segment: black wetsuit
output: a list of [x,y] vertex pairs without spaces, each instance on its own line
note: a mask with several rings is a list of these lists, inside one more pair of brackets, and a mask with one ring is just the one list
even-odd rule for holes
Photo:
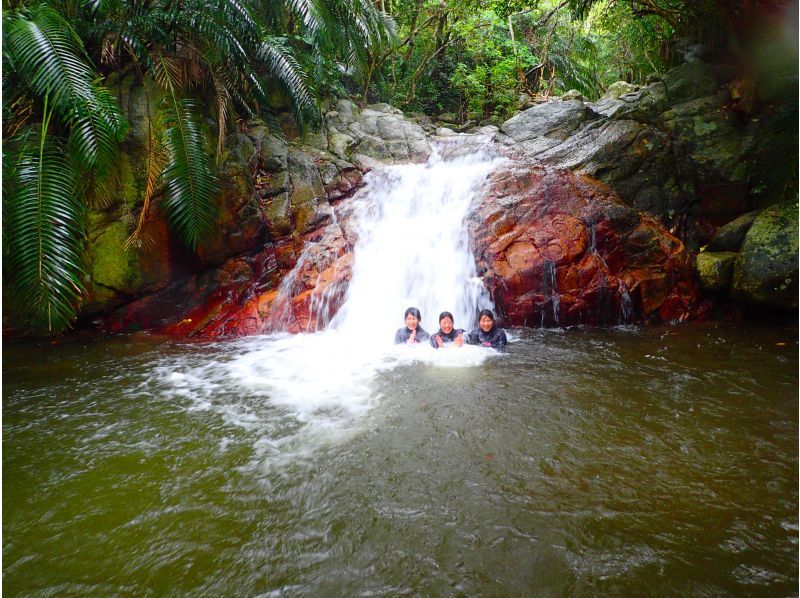
[[507,346],[507,338],[504,330],[495,325],[488,332],[484,332],[480,327],[470,332],[466,339],[467,343],[475,345],[480,345],[502,350]]
[[438,344],[435,338],[437,335],[441,337],[444,346],[455,341],[457,336],[459,333],[463,334],[466,332],[462,329],[454,329],[448,334],[444,333],[440,328],[434,335],[433,333],[430,338],[431,345],[435,348],[439,348]]
[[[407,342],[412,332],[411,330],[406,327],[396,330],[395,340],[395,344],[403,344]],[[430,336],[425,330],[418,326],[415,332],[417,332],[414,343],[421,343],[429,340]]]

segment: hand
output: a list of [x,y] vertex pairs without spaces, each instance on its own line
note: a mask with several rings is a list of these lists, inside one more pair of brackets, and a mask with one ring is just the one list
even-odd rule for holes
[[463,333],[459,333],[456,338],[454,342],[454,346],[460,347],[464,345]]
[[416,329],[412,331],[407,341],[408,344],[412,344],[416,342]]
[[436,335],[435,338],[436,341],[439,348],[440,348],[443,346],[443,342],[440,335]]

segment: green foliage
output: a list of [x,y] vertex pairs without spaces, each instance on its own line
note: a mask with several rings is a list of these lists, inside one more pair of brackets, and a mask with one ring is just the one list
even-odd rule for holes
[[676,31],[673,21],[685,27],[691,20],[681,14],[707,15],[708,0],[694,3],[641,0],[491,0],[487,3],[450,0],[426,1],[402,0],[394,4],[398,25],[398,50],[379,73],[374,91],[378,98],[416,110],[431,112],[455,112],[464,120],[471,114],[498,119],[506,117],[517,108],[517,99],[522,92],[540,99],[576,88],[590,99],[596,99],[614,81],[642,82],[649,74],[664,69],[663,50]]
[[179,4],[168,0],[86,0],[79,2],[35,0],[6,9],[3,18],[3,108],[5,177],[3,191],[5,273],[17,300],[33,323],[53,332],[64,329],[73,321],[83,293],[80,265],[83,255],[86,202],[92,197],[102,202],[127,126],[114,96],[102,85],[103,75],[115,70],[155,81],[166,93],[166,101],[149,122],[147,182],[138,223],[125,248],[138,246],[147,209],[159,199],[173,229],[194,249],[214,230],[218,185],[204,129],[199,125],[209,106],[216,111],[218,131],[217,156],[221,154],[229,125],[237,115],[251,116],[270,109],[270,90],[278,88],[290,99],[299,128],[320,123],[319,98],[315,76],[320,70],[327,75],[319,82],[329,89],[342,89],[339,81],[371,74],[378,55],[390,48],[394,38],[394,21],[364,0],[182,0]]
[[217,210],[214,200],[219,188],[208,154],[204,146],[205,135],[194,118],[198,112],[196,104],[188,99],[178,99],[173,96],[160,111],[160,128],[163,132],[162,144],[166,151],[166,165],[161,175],[164,185],[164,208],[171,226],[180,233],[187,245],[194,249],[200,241],[212,233]]
[[4,178],[8,179],[4,204],[7,252],[5,267],[13,273],[12,290],[24,318],[28,319],[32,326],[50,331],[61,331],[73,321],[83,288],[81,265],[85,231],[85,204],[82,197],[80,165],[72,159],[59,139],[46,136],[47,123],[52,114],[48,112],[45,98],[45,117],[40,134],[30,131],[26,139],[11,142],[16,146],[11,169],[4,169]]
[[487,11],[478,19],[467,20],[457,33],[463,38],[463,57],[469,60],[458,62],[450,81],[455,88],[460,91],[467,105],[467,112],[478,113],[481,117],[506,118],[515,109],[525,70],[535,65],[537,61],[527,44],[512,41],[509,36],[507,27],[498,20],[493,13]]

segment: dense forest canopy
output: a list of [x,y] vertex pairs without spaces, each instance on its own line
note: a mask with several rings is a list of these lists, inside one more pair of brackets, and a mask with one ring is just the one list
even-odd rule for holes
[[[237,121],[258,116],[279,132],[275,115],[289,105],[300,130],[320,125],[323,100],[349,95],[363,102],[384,101],[406,110],[450,117],[455,122],[505,119],[527,102],[539,101],[573,89],[595,100],[616,80],[640,83],[677,61],[681,40],[717,44],[741,70],[747,97],[755,97],[759,71],[776,69],[773,55],[755,50],[763,34],[786,16],[787,2],[728,0],[379,0],[16,0],[3,4],[3,221],[4,283],[15,306],[33,327],[60,332],[73,323],[84,293],[84,252],[89,208],[109,204],[116,155],[129,127],[112,87],[127,76],[159,91],[159,104],[148,117],[147,186],[141,209],[131,220],[128,251],[142,244],[141,225],[153,205],[164,210],[173,229],[192,250],[213,230],[219,184],[215,163]],[[777,78],[796,80],[796,55]],[[773,85],[773,97],[787,86]],[[203,119],[213,114],[213,128]]]

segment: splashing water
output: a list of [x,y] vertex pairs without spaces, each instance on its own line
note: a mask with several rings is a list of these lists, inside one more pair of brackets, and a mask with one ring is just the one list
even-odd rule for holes
[[[170,394],[192,401],[192,408],[217,410],[226,421],[260,433],[261,462],[274,466],[285,459],[294,460],[357,429],[360,417],[380,399],[372,385],[380,371],[421,362],[436,367],[467,367],[480,364],[495,352],[476,346],[438,350],[426,345],[394,346],[394,330],[404,325],[403,312],[411,305],[421,309],[423,327],[432,334],[438,329],[438,313],[445,310],[453,312],[456,327],[468,330],[474,327],[478,310],[494,307],[476,272],[464,225],[468,208],[489,174],[502,161],[482,151],[448,160],[435,151],[428,163],[385,167],[367,174],[365,187],[353,200],[353,224],[357,233],[352,276],[343,305],[326,330],[310,334],[287,335],[282,333],[231,342],[211,360],[161,364],[158,375]],[[284,281],[279,290],[289,299],[294,290],[290,281]]]

